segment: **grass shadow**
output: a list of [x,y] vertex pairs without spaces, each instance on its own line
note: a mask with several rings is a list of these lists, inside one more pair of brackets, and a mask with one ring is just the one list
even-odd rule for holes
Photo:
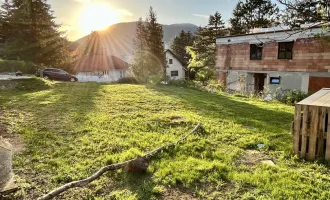
[[[215,94],[189,89],[183,89],[178,87],[166,86],[149,86],[150,89],[159,93],[176,99],[188,109],[198,114],[202,119],[208,121],[203,124],[216,126],[220,124],[227,124],[231,127],[231,123],[237,124],[247,132],[240,135],[243,139],[248,132],[261,137],[251,144],[242,144],[244,148],[255,148],[255,144],[263,141],[262,136],[268,140],[268,148],[275,150],[286,150],[290,149],[291,143],[290,126],[293,119],[293,108],[285,105],[273,104],[247,98],[240,98],[227,95]],[[240,133],[237,131],[235,140],[240,139],[239,137]],[[213,130],[213,127],[204,127],[208,130]]]

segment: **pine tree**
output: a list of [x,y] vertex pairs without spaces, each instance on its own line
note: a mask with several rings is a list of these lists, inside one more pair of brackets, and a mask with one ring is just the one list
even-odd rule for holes
[[133,68],[133,74],[142,82],[146,82],[147,80],[146,74],[144,73],[147,69],[147,65],[146,40],[146,32],[144,24],[141,17],[137,23],[136,32],[136,36],[133,40],[135,46],[135,50],[136,50],[134,59]]
[[330,1],[328,0],[289,0],[291,1],[283,0],[278,0],[278,2],[285,6],[286,6],[286,8],[282,16],[281,17],[284,24],[288,25],[293,28],[294,27],[300,27],[301,24],[313,24],[322,23],[326,24],[326,23],[330,22]]
[[231,35],[237,35],[244,34],[249,32],[249,28],[246,25],[246,23],[244,19],[244,13],[242,12],[243,8],[243,2],[241,1],[239,1],[233,11],[233,17],[229,19],[230,25],[231,25],[230,32]]
[[214,42],[214,41],[217,37],[222,36],[225,34],[224,28],[225,28],[224,24],[225,24],[222,19],[222,18],[221,14],[217,11],[215,14],[210,16],[209,19],[208,28],[211,35],[212,42]]
[[189,61],[191,58],[190,54],[186,51],[186,49],[188,46],[192,46],[194,41],[194,36],[190,31],[186,32],[183,30],[182,29],[179,36],[174,38],[173,42],[171,46],[171,51],[172,49],[173,53],[177,55],[181,62],[183,62],[184,66],[188,66]]
[[[10,35],[10,32],[8,32],[10,28],[9,17],[11,13],[11,6],[8,1],[9,0],[4,0],[6,1],[2,3],[0,11],[0,36],[3,42],[4,40],[5,42],[6,36]],[[1,44],[0,51],[0,58],[4,58],[4,48],[3,44]]]
[[250,30],[254,28],[259,28],[270,27],[274,25],[277,21],[279,10],[276,4],[274,4],[269,0],[247,0],[244,2],[240,0],[234,9],[232,18],[229,20],[231,25],[231,35],[242,34],[249,33]]
[[6,2],[2,7],[3,9],[1,20],[0,32],[3,33],[6,39],[5,50],[5,58],[14,60],[18,59],[48,66],[64,67],[66,64],[70,63],[69,49],[68,48],[69,43],[66,38],[63,37],[64,33],[58,30],[60,26],[54,22],[55,17],[54,17],[49,4],[47,4],[46,0],[11,0]]
[[163,32],[162,27],[157,21],[157,17],[155,12],[151,6],[148,15],[144,23],[141,19],[137,24],[136,38],[134,40],[135,47],[136,49],[133,67],[133,73],[140,81],[145,82],[157,82],[164,79],[166,69],[165,67],[166,60],[165,62],[164,46],[162,41],[163,39]]
[[205,27],[199,27],[198,32],[197,30],[196,38],[192,47],[186,48],[191,56],[191,60],[190,60],[188,68],[190,72],[190,79],[197,79],[202,81],[206,81],[214,77],[215,73],[216,53],[216,38],[225,35],[225,27],[220,13],[216,12],[215,14],[210,16],[208,25]]

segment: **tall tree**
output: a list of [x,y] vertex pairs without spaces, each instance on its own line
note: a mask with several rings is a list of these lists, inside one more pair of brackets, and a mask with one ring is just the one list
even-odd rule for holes
[[223,22],[221,14],[217,11],[216,12],[214,15],[210,15],[208,25],[207,27],[211,36],[212,41],[211,42],[213,43],[215,39],[219,36],[223,36],[225,33],[225,23]]
[[166,69],[165,66],[165,58],[163,40],[163,33],[162,26],[157,21],[157,16],[155,12],[151,6],[149,10],[148,16],[144,22],[141,19],[137,24],[136,39],[135,37],[134,42],[136,49],[135,56],[133,66],[133,72],[137,78],[144,82],[157,82],[164,79]]
[[193,45],[194,39],[195,37],[190,31],[186,32],[183,30],[182,29],[179,36],[174,38],[173,42],[171,46],[171,50],[177,55],[181,62],[186,66],[188,66],[189,61],[191,58],[190,54],[186,51],[186,48]]
[[191,56],[191,60],[190,60],[188,68],[190,72],[190,78],[192,79],[197,78],[198,80],[205,81],[211,79],[215,74],[215,66],[216,58],[215,60],[216,52],[216,38],[222,36],[226,34],[224,23],[222,17],[220,13],[216,12],[215,14],[210,16],[208,25],[205,27],[199,27],[198,32],[197,30],[196,38],[192,47],[188,47],[187,50]]
[[323,24],[330,22],[330,1],[328,0],[289,0],[291,1],[285,0],[278,0],[278,2],[286,7],[286,8],[283,15],[282,16],[282,20],[285,24],[290,26],[291,27],[300,27],[301,24],[314,24],[325,23]]
[[248,0],[244,1],[240,0],[234,9],[232,18],[229,20],[231,25],[231,35],[249,33],[250,30],[254,28],[259,28],[270,27],[274,25],[277,21],[279,10],[276,4],[274,4],[269,0]]
[[64,32],[59,31],[60,26],[54,22],[55,17],[54,16],[50,6],[45,0],[6,0],[2,7],[3,11],[1,13],[0,24],[0,31],[4,36],[6,40],[5,45],[5,59],[17,59],[32,62],[38,64],[43,64],[47,66],[55,66],[60,67],[70,63],[69,49],[68,48],[69,43],[64,36]]

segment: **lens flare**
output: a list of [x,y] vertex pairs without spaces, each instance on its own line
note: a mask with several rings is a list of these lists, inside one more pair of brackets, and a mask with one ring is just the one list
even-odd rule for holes
[[118,13],[113,9],[107,5],[105,4],[99,4],[94,3],[87,5],[85,9],[83,11],[80,18],[80,25],[82,30],[84,34],[88,34],[92,32],[93,31],[106,29],[108,27],[113,24],[118,23]]

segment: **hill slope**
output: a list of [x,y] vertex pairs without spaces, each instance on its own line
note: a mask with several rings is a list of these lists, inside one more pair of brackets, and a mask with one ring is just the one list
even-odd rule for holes
[[[101,37],[109,54],[115,55],[122,58],[133,53],[134,46],[133,44],[133,40],[136,34],[136,22],[130,22],[126,23],[119,23],[111,26],[107,29],[103,31],[98,31]],[[168,46],[171,40],[183,30],[187,32],[187,31],[196,32],[198,27],[192,24],[173,24],[171,25],[163,25],[164,38],[163,39],[164,43]],[[72,43],[72,49],[76,49],[83,44],[88,36],[86,36]]]

